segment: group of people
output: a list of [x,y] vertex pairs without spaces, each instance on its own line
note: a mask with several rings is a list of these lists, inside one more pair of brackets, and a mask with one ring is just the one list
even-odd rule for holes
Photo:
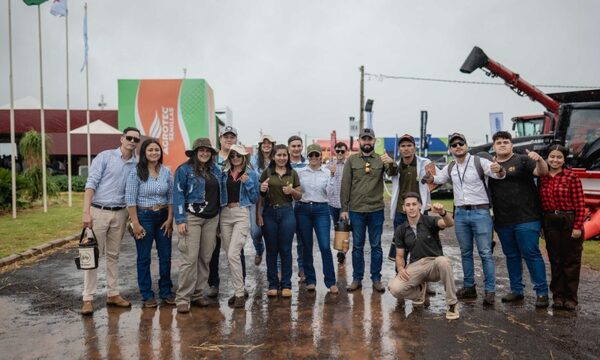
[[[141,144],[139,158],[134,154],[142,134],[135,128],[125,128],[119,148],[102,152],[92,162],[84,197],[83,226],[94,229],[101,253],[106,255],[107,305],[128,307],[132,304],[120,296],[117,285],[119,247],[127,226],[136,240],[138,284],[145,308],[158,306],[150,273],[151,248],[155,241],[159,260],[159,296],[163,303],[175,305],[180,313],[190,312],[190,305],[207,306],[219,290],[219,251],[226,251],[233,291],[228,304],[243,309],[246,301],[244,244],[250,235],[256,252],[254,264],[260,265],[266,249],[268,297],[292,297],[292,244],[296,237],[298,275],[308,291],[316,291],[317,276],[313,263],[313,233],[320,251],[324,284],[332,294],[338,293],[331,243],[331,222],[348,221],[352,228],[352,282],[346,287],[349,292],[361,289],[365,270],[364,251],[367,235],[371,249],[370,278],[374,291],[386,292],[381,275],[383,256],[381,241],[384,219],[384,173],[391,177],[393,186],[390,214],[394,224],[394,241],[389,256],[395,260],[397,275],[386,284],[394,297],[412,300],[416,305],[426,303],[427,282],[443,281],[446,293],[448,319],[459,318],[457,300],[477,298],[474,273],[473,242],[477,245],[484,273],[484,304],[492,305],[495,300],[495,266],[492,254],[493,229],[497,232],[507,263],[511,292],[502,297],[503,303],[524,299],[522,260],[526,263],[537,298],[535,304],[539,308],[549,306],[545,267],[539,248],[540,228],[544,231],[552,273],[551,288],[554,308],[572,310],[577,307],[577,291],[582,248],[583,196],[580,182],[564,165],[567,151],[560,144],[551,147],[547,161],[533,151],[523,155],[513,153],[511,134],[501,131],[493,135],[495,158],[469,154],[465,136],[456,132],[448,138],[449,150],[454,159],[440,171],[427,158],[417,157],[414,137],[407,134],[399,138],[400,161],[374,152],[375,132],[368,128],[362,129],[358,140],[360,151],[349,156],[348,146],[342,142],[335,144],[335,157],[325,166],[319,144],[309,144],[304,159],[302,138],[292,135],[286,144],[278,144],[270,135],[262,135],[255,155],[251,159],[245,147],[238,145],[236,128],[225,126],[219,132],[220,150],[215,149],[208,138],[198,138],[186,153],[189,159],[177,168],[173,178],[162,162],[164,153],[158,140],[149,138]],[[455,290],[451,261],[443,253],[438,231],[454,225],[460,248],[464,278],[462,289]],[[454,217],[439,203],[431,204],[430,194],[433,184],[452,183],[454,194]],[[93,314],[92,300],[97,286],[97,270],[85,270],[82,314]],[[171,235],[174,228],[177,232],[177,246],[181,255],[178,288],[174,292],[171,277]],[[339,252],[336,258],[341,265],[346,261],[345,253]]]

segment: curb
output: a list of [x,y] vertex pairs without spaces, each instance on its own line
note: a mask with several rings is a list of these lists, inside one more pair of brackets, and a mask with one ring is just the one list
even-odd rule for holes
[[13,264],[19,261],[28,259],[37,256],[41,255],[47,252],[52,249],[60,247],[79,237],[80,236],[76,234],[67,237],[50,241],[27,250],[23,252],[11,255],[0,259],[0,269]]

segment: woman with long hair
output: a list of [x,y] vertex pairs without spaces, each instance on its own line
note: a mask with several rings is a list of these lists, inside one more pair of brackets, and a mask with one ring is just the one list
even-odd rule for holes
[[[291,286],[292,264],[292,243],[296,226],[296,222],[292,202],[301,198],[302,194],[298,174],[292,168],[290,164],[290,158],[287,146],[279,144],[275,146],[275,155],[269,166],[260,176],[260,196],[257,208],[257,223],[262,226],[266,245],[266,251],[268,287],[267,296],[276,297],[281,288],[281,296],[288,298],[292,296]],[[281,279],[279,279],[277,271],[277,259],[279,255],[281,262]],[[264,203],[264,212],[261,211]]]
[[[252,166],[258,178],[268,166],[273,158],[274,152],[274,146],[276,143],[272,136],[266,134],[261,136],[261,138],[258,144],[257,155],[252,158],[251,162]],[[260,265],[264,251],[264,245],[262,228],[257,224],[256,205],[253,205],[250,211],[251,236],[256,253],[255,258],[255,265]]]
[[568,154],[567,149],[560,145],[552,145],[549,150],[547,161],[549,170],[548,174],[540,178],[539,189],[542,206],[544,213],[542,226],[551,268],[551,278],[550,289],[553,295],[553,308],[572,311],[576,309],[578,302],[577,295],[579,280],[584,237],[582,233],[584,217],[584,198],[581,181],[575,174],[565,167],[565,160]]
[[151,270],[150,272],[152,246],[155,241],[159,260],[159,297],[167,304],[175,305],[175,299],[172,291],[171,270],[171,255],[172,251],[171,240],[173,214],[171,205],[173,192],[172,180],[170,172],[163,164],[163,150],[157,139],[147,139],[141,144],[139,161],[136,167],[130,173],[126,185],[126,200],[137,252],[137,269],[138,285],[143,301],[143,307],[154,307],[158,305],[152,287]]
[[211,303],[207,298],[205,292],[208,288],[209,263],[216,244],[216,234],[219,221],[220,199],[220,189],[219,180],[221,171],[216,164],[215,157],[217,153],[208,138],[199,138],[194,141],[192,149],[185,152],[190,159],[176,169],[173,194],[174,219],[177,225],[178,237],[178,248],[182,256],[179,274],[179,287],[176,295],[177,313],[189,313],[190,303],[199,306],[207,306]]
[[250,209],[256,202],[258,198],[257,176],[250,166],[246,149],[240,145],[232,145],[227,158],[224,162],[220,180],[221,196],[221,211],[220,220],[221,244],[227,255],[231,274],[231,281],[235,292],[228,302],[236,308],[243,308],[245,304],[245,292],[242,266],[240,254],[250,230]]

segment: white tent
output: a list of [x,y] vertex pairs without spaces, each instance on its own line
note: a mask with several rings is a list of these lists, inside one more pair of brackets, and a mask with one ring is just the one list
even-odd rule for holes
[[[113,127],[101,120],[97,119],[89,124],[90,130],[90,134],[122,134],[119,130]],[[71,131],[71,134],[87,134],[87,125],[84,125]]]

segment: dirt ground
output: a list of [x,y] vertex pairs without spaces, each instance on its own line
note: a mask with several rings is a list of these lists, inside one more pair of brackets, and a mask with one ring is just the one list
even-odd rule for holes
[[[112,358],[172,359],[219,358],[277,359],[302,358],[384,359],[496,358],[595,359],[600,357],[600,273],[584,268],[581,275],[579,311],[572,313],[534,308],[534,298],[526,269],[526,300],[520,304],[502,304],[499,298],[509,290],[504,256],[498,246],[495,253],[497,276],[497,303],[492,307],[482,306],[482,286],[478,286],[479,298],[474,302],[460,302],[460,319],[451,322],[445,319],[445,302],[441,284],[434,285],[437,294],[430,296],[430,307],[414,307],[410,301],[399,302],[388,293],[373,293],[368,275],[360,292],[347,293],[344,286],[351,281],[352,263],[336,267],[340,294],[328,294],[322,280],[320,256],[315,245],[315,265],[317,269],[317,291],[310,294],[298,280],[296,267],[293,276],[293,298],[268,299],[264,294],[267,289],[265,261],[258,268],[253,264],[254,250],[250,240],[245,246],[247,268],[246,287],[250,294],[245,309],[232,309],[226,302],[232,293],[225,255],[221,253],[220,271],[221,279],[220,295],[214,305],[206,308],[193,308],[189,314],[177,314],[173,306],[143,309],[137,288],[134,245],[132,237],[125,237],[120,259],[120,286],[122,295],[134,303],[131,309],[106,308],[105,300],[104,261],[100,266],[100,284],[94,304],[96,310],[92,318],[79,315],[81,305],[82,275],[74,266],[75,246],[67,247],[31,264],[0,274],[0,358],[5,359],[97,359]],[[453,229],[442,232],[445,253],[452,259],[457,287],[462,287],[460,256]],[[383,238],[383,251],[386,256],[392,236],[391,222],[386,221]],[[394,263],[384,259],[383,281],[394,277]],[[173,246],[172,278],[177,285],[179,252]],[[483,283],[480,261],[475,255],[478,285]],[[154,256],[152,268],[156,289],[158,264]],[[368,244],[365,249],[367,270],[370,256]]]

